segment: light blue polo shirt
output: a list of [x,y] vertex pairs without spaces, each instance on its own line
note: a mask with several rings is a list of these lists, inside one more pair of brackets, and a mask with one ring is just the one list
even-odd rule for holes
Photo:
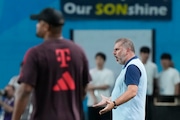
[[127,89],[128,85],[137,85],[138,87],[138,91],[136,96],[127,102],[117,107],[117,109],[113,109],[113,120],[144,120],[145,118],[145,103],[146,97],[147,79],[146,71],[144,67],[144,66],[140,60],[135,56],[126,63],[123,68],[120,74],[116,80],[116,81],[111,97],[113,101],[115,100],[123,94]]

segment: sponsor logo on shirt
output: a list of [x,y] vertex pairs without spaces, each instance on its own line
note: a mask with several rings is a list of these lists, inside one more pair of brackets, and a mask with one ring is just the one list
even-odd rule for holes
[[[71,75],[68,71],[65,71],[62,75],[62,77],[58,79],[56,84],[53,87],[53,91],[57,91],[55,92],[60,91],[75,90],[75,85],[74,80]],[[55,53],[57,57],[57,61],[60,62],[60,68],[64,68],[69,66],[68,63],[70,60],[71,62],[70,51],[68,48],[63,48],[65,49],[57,49],[56,48]]]

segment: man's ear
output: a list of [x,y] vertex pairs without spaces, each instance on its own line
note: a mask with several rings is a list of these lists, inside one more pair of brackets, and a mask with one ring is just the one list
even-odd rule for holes
[[127,55],[131,50],[130,48],[127,48],[126,51]]
[[44,22],[43,25],[43,30],[45,31],[49,31],[50,27],[50,25],[46,22]]
[[46,23],[44,27],[45,32],[46,31],[49,31],[50,29],[50,25]]

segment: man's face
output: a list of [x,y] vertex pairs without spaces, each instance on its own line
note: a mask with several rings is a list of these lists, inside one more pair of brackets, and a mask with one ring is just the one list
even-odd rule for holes
[[171,65],[171,61],[168,59],[161,59],[161,64],[164,70],[165,69],[166,69],[170,67]]
[[146,63],[149,57],[149,53],[140,52],[142,53],[140,53],[141,59],[142,61]]
[[41,38],[45,38],[44,37],[47,32],[49,28],[49,25],[44,21],[40,20],[36,25],[36,35]]
[[105,62],[103,58],[101,56],[97,56],[95,60],[96,64],[96,65],[98,68],[102,68],[104,66],[104,62]]
[[114,49],[113,53],[115,57],[117,62],[123,65],[123,63],[124,65],[126,61],[127,49],[124,47],[123,47],[121,42],[117,42],[119,43],[115,43],[114,48]]

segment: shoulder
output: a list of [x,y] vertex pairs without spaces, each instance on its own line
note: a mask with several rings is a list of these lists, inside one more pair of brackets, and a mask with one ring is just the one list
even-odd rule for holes
[[63,39],[62,42],[69,45],[69,46],[73,46],[75,48],[82,50],[82,49],[79,45],[75,43],[71,40],[67,39]]
[[155,71],[156,73],[157,69],[157,65],[154,63],[150,61],[149,61],[144,65],[146,69],[146,70],[153,71]]
[[145,69],[143,64],[139,58],[131,60],[127,66],[127,67],[131,66],[133,68],[138,68],[140,70]]
[[44,45],[42,44],[38,45],[37,45],[29,48],[26,52],[26,54],[32,53],[30,54],[35,53],[39,50],[37,49],[39,49]]
[[146,63],[153,67],[157,67],[157,65],[153,62],[149,61]]
[[19,77],[19,75],[14,75],[16,76],[11,77],[12,80],[20,78]]
[[140,72],[140,70],[138,66],[134,64],[129,64],[131,65],[127,66],[127,70],[130,71],[136,71]]
[[75,51],[81,54],[82,55],[84,55],[82,56],[86,58],[85,53],[82,47],[79,45],[75,43],[71,40],[67,39],[63,39],[62,42],[64,42],[67,46],[68,44],[69,48],[71,48],[72,51]]
[[179,74],[179,71],[176,69],[171,67],[170,69],[169,67],[169,71],[174,73]]
[[32,47],[27,50],[25,56],[27,56],[31,54],[35,54],[36,53],[36,49],[40,47],[38,46],[34,46],[36,47]]
[[140,70],[136,65],[132,64],[131,64],[128,66],[127,67],[125,75],[125,82],[127,86],[129,85],[133,85],[131,84],[136,85],[137,85],[138,87],[140,78],[142,75],[142,74]]
[[108,74],[113,74],[113,71],[107,68],[104,68],[104,72]]
[[18,79],[19,77],[19,75],[14,75],[16,76],[11,77],[10,81],[13,81]]
[[40,51],[36,49],[39,49],[39,45],[37,46],[36,46],[29,48],[26,52],[24,56],[24,61],[23,59],[24,64],[27,60],[36,60],[38,55],[38,51]]
[[130,64],[129,66],[128,64],[126,71],[126,75],[140,75],[140,76],[145,73],[140,69],[140,67],[134,64]]
[[95,68],[90,69],[89,71],[91,74],[97,71],[97,69]]

